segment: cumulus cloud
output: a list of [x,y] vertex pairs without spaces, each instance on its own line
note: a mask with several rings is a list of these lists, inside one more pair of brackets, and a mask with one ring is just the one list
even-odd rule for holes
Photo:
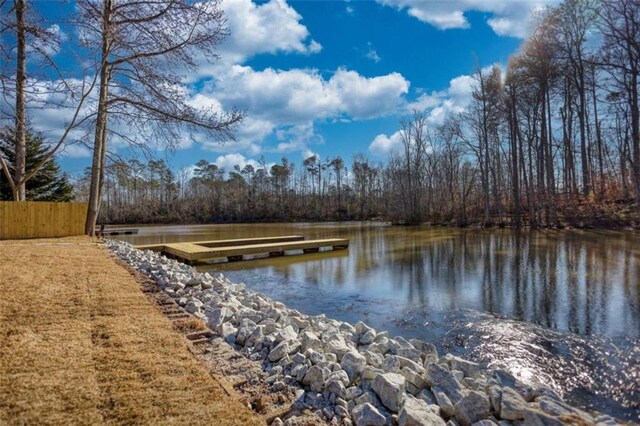
[[450,82],[449,85],[445,90],[422,94],[414,101],[408,104],[408,110],[428,111],[428,121],[432,123],[441,123],[447,115],[460,113],[465,110],[472,98],[474,79],[471,75],[464,75],[453,78]]
[[422,1],[406,0],[376,0],[380,3],[401,10],[406,10],[409,15],[442,30],[458,28],[463,29],[471,27],[465,15],[466,12],[475,11],[488,13],[493,15],[487,19],[487,23],[497,35],[524,38],[529,30],[531,15],[547,5],[556,4],[558,0],[426,0]]
[[393,153],[398,151],[402,145],[400,132],[397,131],[390,136],[384,134],[380,134],[376,136],[369,146],[369,150],[373,153],[377,155],[382,157],[387,156]]
[[[474,84],[474,77],[467,75],[462,75],[452,79],[446,89],[429,93],[423,93],[415,100],[407,104],[407,113],[413,110],[420,111],[424,111],[427,115],[427,124],[433,125],[442,123],[447,116],[460,113],[464,111],[472,100],[472,95]],[[369,151],[374,154],[381,157],[386,157],[401,149],[402,145],[401,134],[399,130],[390,135],[384,134],[378,134],[369,145]]]
[[233,171],[235,166],[239,166],[241,170],[247,165],[251,165],[256,169],[261,167],[260,163],[253,159],[249,159],[239,153],[232,153],[224,155],[218,156],[212,163],[228,172]]
[[235,106],[246,111],[248,116],[238,132],[238,142],[245,144],[258,144],[270,135],[274,135],[279,143],[275,148],[278,153],[305,149],[308,143],[316,144],[324,142],[314,131],[313,123],[319,120],[370,119],[395,113],[399,107],[403,107],[410,83],[400,74],[395,73],[374,77],[365,77],[354,71],[340,68],[329,78],[323,77],[317,70],[305,69],[278,70],[271,68],[256,70],[248,66],[234,65],[216,79],[206,83],[194,97],[194,104],[201,105],[211,104],[227,110]]
[[273,54],[278,52],[291,53],[312,54],[318,52],[323,48],[318,42],[310,38],[310,34],[307,28],[300,22],[303,17],[284,0],[272,0],[258,5],[250,0],[225,0],[222,5],[230,32],[230,36],[224,41],[220,49],[222,60],[227,63],[242,63],[247,59],[258,54],[267,53]]

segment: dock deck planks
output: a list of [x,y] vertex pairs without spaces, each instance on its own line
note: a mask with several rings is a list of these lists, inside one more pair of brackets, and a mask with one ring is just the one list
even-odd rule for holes
[[[242,240],[243,244],[235,245],[226,245],[230,240],[220,240],[224,246],[210,247],[216,243],[215,241],[196,242],[170,243],[162,245],[161,251],[169,255],[190,263],[199,261],[225,258],[229,261],[243,260],[243,256],[251,255],[268,254],[273,257],[283,256],[286,251],[301,250],[306,253],[318,252],[321,247],[330,247],[334,250],[347,249],[350,241],[346,239],[329,239],[301,240],[302,237],[294,236],[278,237],[282,239],[298,238],[297,242],[288,240],[265,243],[254,243],[258,240],[263,241],[267,239],[250,239],[235,240],[236,244]],[[148,246],[137,246],[141,248],[151,249]],[[275,237],[271,240],[279,238]]]
[[[299,241],[304,240],[305,236],[293,235],[286,236],[264,237],[234,239],[214,240],[191,242],[184,242],[211,248],[257,244]],[[160,244],[137,245],[136,248],[141,250],[164,251],[165,246],[172,244],[180,244],[178,243],[162,243]]]

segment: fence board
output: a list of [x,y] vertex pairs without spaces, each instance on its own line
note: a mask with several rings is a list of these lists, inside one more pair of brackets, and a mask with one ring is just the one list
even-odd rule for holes
[[87,203],[39,202],[8,202],[0,201],[0,239],[44,238],[80,235],[84,234],[84,226],[87,209]]

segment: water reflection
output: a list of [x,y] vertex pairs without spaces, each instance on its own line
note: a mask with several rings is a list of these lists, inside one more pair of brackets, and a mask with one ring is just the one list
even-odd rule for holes
[[403,228],[371,224],[279,224],[275,225],[226,225],[185,227],[143,228],[139,234],[127,240],[144,243],[299,234],[312,238],[331,237],[350,238],[350,250],[216,265],[202,269],[223,270],[227,275],[309,314],[323,314],[349,321],[365,320],[375,327],[407,336],[434,340],[443,349],[509,368],[524,379],[554,384],[567,397],[585,407],[594,407],[628,419],[638,419],[640,338],[640,238],[637,232],[597,231],[532,231],[431,228]]

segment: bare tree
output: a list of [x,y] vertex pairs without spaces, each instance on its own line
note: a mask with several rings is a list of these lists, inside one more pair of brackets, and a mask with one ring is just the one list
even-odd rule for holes
[[183,85],[186,73],[197,71],[198,61],[216,59],[215,48],[227,34],[224,17],[217,2],[197,3],[186,0],[131,1],[105,0],[98,2],[91,0],[79,0],[77,4],[79,10],[78,25],[82,32],[85,46],[96,53],[99,84],[96,125],[93,146],[92,177],[90,187],[89,206],[85,228],[86,234],[93,234],[99,209],[108,138],[118,138],[137,146],[144,146],[149,139],[175,144],[192,132],[203,132],[214,139],[223,140],[232,138],[232,132],[244,115],[239,111],[223,112],[191,105]]
[[[2,0],[0,4],[0,8],[3,12],[0,22],[0,33],[3,37],[0,52],[0,56],[7,65],[14,65],[13,73],[3,67],[0,71],[0,81],[4,98],[9,99],[14,98],[13,121],[15,136],[15,160],[14,175],[10,174],[4,158],[0,155],[0,166],[12,190],[14,201],[24,201],[26,197],[26,182],[38,173],[44,166],[65,144],[72,131],[89,119],[91,114],[83,116],[83,110],[95,84],[95,77],[92,82],[83,75],[81,84],[73,84],[61,74],[54,57],[59,48],[60,41],[57,32],[42,26],[35,10],[26,0]],[[42,161],[29,170],[26,169],[27,104],[30,88],[35,93],[43,84],[48,92],[64,94],[64,101],[57,105],[40,105],[41,101],[31,100],[32,107],[57,106],[69,109],[72,118],[63,125],[62,136],[50,146]],[[30,59],[39,61],[49,66],[58,78],[57,82],[38,81],[45,76],[33,72],[31,76],[33,88],[28,87],[27,53],[30,53]],[[14,43],[5,41],[10,38]]]

